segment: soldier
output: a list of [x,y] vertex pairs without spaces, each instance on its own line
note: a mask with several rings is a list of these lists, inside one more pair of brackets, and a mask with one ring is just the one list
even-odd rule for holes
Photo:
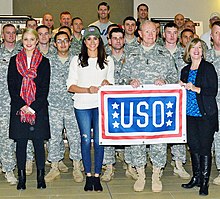
[[110,24],[112,24],[113,23],[109,20],[110,16],[110,6],[105,2],[101,2],[100,4],[99,2],[97,13],[98,11],[98,20],[89,25],[90,26],[92,26],[93,25],[98,27],[100,31],[102,39],[104,43],[104,45],[108,44],[107,37],[107,29]]
[[52,31],[53,33],[54,36],[58,31],[61,26],[66,26],[70,28],[71,28],[72,22],[72,17],[69,11],[64,11],[60,13],[60,27],[57,28]]
[[[215,69],[218,75],[219,78],[220,74],[220,21],[217,21],[213,23],[211,30],[211,37],[213,41],[213,46],[212,48],[208,50],[206,57],[207,61],[211,62],[215,67]],[[220,185],[220,136],[219,132],[215,132],[214,137],[214,142],[215,158],[216,166],[219,173],[219,175],[213,180],[213,184],[218,185]],[[218,94],[216,98],[217,99],[218,107],[220,107],[220,93],[218,90]],[[218,80],[218,88],[220,91],[220,80]],[[220,112],[218,115],[218,116],[220,120]]]
[[137,8],[137,30],[135,32],[136,37],[139,37],[138,31],[140,28],[140,24],[144,21],[149,19],[149,9],[148,5],[144,4],[146,3],[142,3],[138,5]]
[[[126,53],[124,49],[125,40],[124,38],[125,34],[122,28],[114,28],[110,31],[109,36],[109,44],[112,50],[110,55],[113,59],[115,67],[114,75],[115,79],[115,84],[118,85],[125,85],[126,83],[121,77],[121,72],[125,63],[126,59]],[[115,164],[115,147],[113,146],[105,146],[104,149],[104,157],[103,164],[106,164],[106,169],[102,177],[101,176],[101,180],[107,182],[111,180],[114,175],[114,171],[113,164]],[[134,169],[135,174],[134,175],[136,174],[136,178],[137,180],[137,175]],[[120,153],[122,153],[121,150],[120,148]],[[131,169],[131,165],[129,168]]]
[[186,22],[184,24],[184,29],[191,29],[192,30],[194,34],[194,38],[198,38],[200,37],[196,34],[196,30],[195,26],[196,24],[191,20],[186,20]]
[[[178,28],[176,24],[172,22],[170,22],[165,25],[163,35],[165,39],[165,45],[166,49],[170,52],[174,59],[176,67],[178,71],[178,77],[180,77],[180,74],[181,70],[186,64],[183,59],[184,50],[185,49],[180,46],[177,45],[178,35]],[[186,161],[186,149],[185,144],[172,144],[171,146],[172,160],[174,160],[174,175],[176,175],[182,178],[183,179],[188,179],[191,177],[190,176],[186,171],[183,166],[183,163],[187,162]]]
[[27,20],[26,23],[26,28],[30,28],[36,30],[36,29],[38,25],[37,26],[37,21],[33,18],[31,18]]
[[[71,42],[70,45],[71,46],[74,46],[73,40],[73,36],[71,28],[70,28],[67,26],[61,26],[58,30],[58,32],[63,31],[67,33],[69,35],[70,41]],[[70,46],[69,51],[69,54],[72,56],[79,54],[79,49],[77,48],[72,47],[72,49]]]
[[135,32],[137,29],[136,21],[133,16],[129,16],[127,17],[123,20],[123,24],[122,28],[124,29],[125,33],[125,48],[129,47],[130,46],[137,46],[139,45],[136,35],[135,37]]
[[[175,68],[175,64],[171,55],[168,50],[161,46],[156,43],[156,27],[154,23],[150,21],[146,20],[141,23],[140,28],[139,34],[142,39],[141,45],[137,47],[130,51],[124,67],[123,74],[128,83],[134,87],[138,87],[142,84],[151,84],[162,85],[168,83],[177,83],[177,72]],[[166,162],[167,148],[167,144],[150,144],[150,155],[153,166],[152,183],[152,192],[158,192],[162,191],[162,183],[160,179],[162,170],[165,166]],[[131,158],[132,166],[136,167],[138,175],[138,179],[136,181],[134,185],[134,191],[144,191],[145,182],[146,174],[145,176],[146,153],[146,145],[131,145]]]
[[10,106],[9,101],[10,103],[10,99],[8,91],[7,80],[7,74],[9,62],[10,58],[16,54],[20,51],[19,46],[16,46],[16,30],[14,25],[10,24],[7,24],[3,26],[2,32],[2,36],[3,42],[0,47],[0,92],[0,102],[1,100],[0,107],[1,111],[0,118],[0,161],[2,165],[2,171],[5,172],[5,177],[7,180],[11,185],[15,185],[17,181],[17,180],[14,175],[13,171],[15,168],[16,163],[15,156],[15,144],[13,140],[9,139],[9,124]]
[[174,23],[177,25],[178,29],[178,36],[179,36],[181,32],[184,28],[185,19],[183,15],[179,13],[175,15],[174,19]]
[[68,75],[68,71],[71,58],[69,51],[70,43],[70,38],[68,34],[63,31],[59,31],[54,38],[54,44],[57,49],[57,53],[53,54],[49,57],[51,66],[51,79],[49,95],[48,99],[50,104],[49,109],[50,122],[51,130],[51,139],[49,140],[48,153],[48,159],[51,163],[51,169],[49,173],[45,176],[45,182],[51,182],[56,178],[60,176],[60,172],[68,172],[68,167],[65,166],[62,160],[64,158],[64,154],[62,150],[63,140],[62,134],[63,126],[64,125],[67,132],[67,138],[69,143],[70,151],[70,157],[73,161],[73,177],[76,182],[83,182],[83,177],[80,165],[81,156],[80,145],[80,136],[75,119],[73,111],[73,102],[71,98],[72,94],[67,92],[66,84],[66,80]]
[[186,29],[182,30],[182,31],[180,35],[180,39],[179,42],[182,47],[185,48],[187,44],[190,40],[194,38],[194,34],[192,30],[190,29]]
[[210,38],[212,25],[215,21],[220,21],[220,13],[216,12],[215,12],[211,14],[209,20],[209,27],[210,29],[208,31],[201,35],[201,38],[204,42],[205,40],[206,46],[207,44],[208,49],[210,49],[212,44],[211,41],[211,36]]
[[50,40],[51,36],[49,32],[49,28],[45,25],[41,25],[37,27],[36,31],[38,32],[39,40],[38,45],[38,49],[41,51],[42,55],[48,58],[50,55],[50,54],[54,53],[54,52],[50,45]]
[[73,48],[75,52],[75,54],[79,54],[81,50],[82,40],[82,33],[81,33],[83,29],[83,22],[81,18],[80,17],[76,17],[72,19],[72,23],[73,37],[71,44],[71,48]]
[[50,34],[52,34],[52,32],[54,28],[53,24],[54,26],[54,22],[53,17],[51,14],[47,13],[45,15],[44,13],[42,20],[42,24],[48,27],[49,29]]

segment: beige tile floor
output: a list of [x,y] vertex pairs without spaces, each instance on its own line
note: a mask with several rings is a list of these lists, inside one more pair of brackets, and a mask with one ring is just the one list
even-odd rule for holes
[[[168,160],[167,165],[163,173],[162,181],[163,183],[163,191],[160,193],[151,193],[151,166],[149,163],[146,169],[147,180],[144,191],[139,193],[134,192],[132,188],[134,181],[125,177],[124,172],[122,168],[122,163],[118,162],[115,164],[116,169],[114,178],[111,182],[107,183],[102,183],[104,190],[102,193],[90,192],[84,192],[83,188],[85,183],[75,183],[72,178],[72,167],[71,162],[68,158],[68,151],[66,154],[65,162],[69,168],[69,173],[61,173],[61,178],[53,182],[47,184],[47,189],[41,190],[36,189],[36,169],[34,166],[34,171],[32,175],[27,177],[27,184],[26,182],[27,189],[24,191],[17,191],[15,186],[10,186],[6,181],[3,174],[0,174],[0,198],[11,199],[20,198],[29,199],[27,198],[36,199],[81,199],[191,199],[204,198],[198,195],[198,188],[195,188],[188,190],[181,188],[181,183],[188,181],[183,180],[173,175],[172,170],[172,166],[170,165],[170,161],[171,157],[168,154]],[[216,186],[211,183],[213,179],[217,174],[217,172],[214,164],[213,164],[209,190],[210,194],[205,198],[210,199],[220,199],[220,186]],[[188,161],[185,167],[187,171],[191,172],[190,160]],[[46,168],[46,172],[50,171],[48,165]]]

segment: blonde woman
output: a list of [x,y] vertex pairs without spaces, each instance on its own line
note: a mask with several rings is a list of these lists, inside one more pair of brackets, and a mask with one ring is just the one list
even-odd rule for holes
[[199,194],[202,195],[208,195],[209,180],[211,169],[211,162],[212,158],[211,153],[211,148],[215,131],[218,131],[218,110],[216,101],[216,97],[218,90],[218,79],[217,74],[213,65],[205,60],[206,55],[205,52],[206,48],[204,42],[196,37],[188,43],[185,51],[184,60],[189,64],[183,68],[181,72],[181,80],[180,84],[186,88],[187,92],[187,104],[186,108],[187,122],[187,136],[188,144],[190,149],[192,164],[193,175],[191,181],[186,184],[182,184],[182,187],[187,189],[192,188],[196,186],[200,187]]
[[16,153],[18,172],[18,180],[17,189],[22,190],[26,189],[26,175],[25,171],[27,140],[32,140],[34,145],[37,170],[37,188],[47,188],[44,179],[45,156],[44,145],[44,140],[50,138],[50,133],[48,111],[48,105],[47,98],[49,89],[50,75],[50,67],[49,60],[43,56],[36,47],[38,40],[38,35],[35,29],[25,29],[22,36],[23,48],[19,53],[11,58],[8,71],[8,87],[11,100],[10,125],[9,130],[9,137],[15,140],[16,144]]

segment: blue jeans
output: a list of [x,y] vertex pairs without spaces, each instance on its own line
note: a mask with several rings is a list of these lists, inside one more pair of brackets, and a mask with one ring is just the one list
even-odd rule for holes
[[85,169],[86,174],[87,173],[91,173],[91,129],[93,129],[94,151],[94,162],[95,174],[100,174],[101,172],[102,165],[104,153],[104,147],[99,145],[99,135],[98,108],[86,109],[76,109],[75,107],[75,114],[77,122],[79,127],[81,138],[81,148],[83,164]]

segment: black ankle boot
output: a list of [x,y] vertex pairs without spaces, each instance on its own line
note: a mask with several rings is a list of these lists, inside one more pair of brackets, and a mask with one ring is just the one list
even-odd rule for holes
[[192,165],[193,175],[189,183],[180,185],[184,188],[188,189],[192,188],[196,186],[199,187],[200,185],[200,155],[196,153],[192,154],[194,153],[191,153],[191,157]]
[[207,155],[209,156],[202,156],[200,157],[201,173],[201,183],[199,193],[199,195],[204,195],[204,196],[208,195],[209,181],[210,174],[211,168],[211,157],[212,159],[211,155]]
[[84,187],[84,191],[93,191],[93,177],[91,176],[86,176],[86,183]]
[[98,192],[104,191],[103,190],[103,188],[100,182],[100,177],[94,177],[94,190]]
[[45,189],[46,188],[46,184],[44,178],[45,173],[44,169],[40,169],[42,170],[37,170],[37,188],[40,189]]
[[26,175],[25,170],[18,170],[18,179],[17,190],[25,190],[26,188]]

